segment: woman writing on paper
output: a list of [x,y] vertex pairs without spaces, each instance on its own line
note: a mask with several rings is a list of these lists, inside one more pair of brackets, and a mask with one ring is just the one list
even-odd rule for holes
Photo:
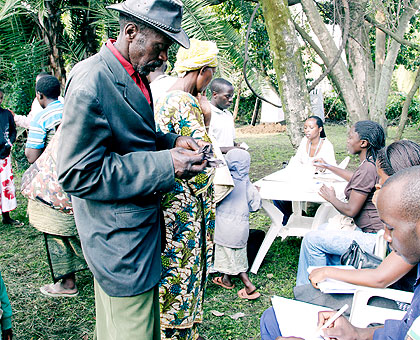
[[328,170],[348,181],[345,191],[346,201],[342,201],[337,198],[334,189],[325,185],[322,186],[319,193],[326,201],[331,203],[341,214],[354,220],[353,230],[336,230],[327,224],[324,229],[330,230],[314,230],[306,234],[301,245],[296,285],[309,284],[307,268],[311,266],[321,266],[339,264],[340,257],[348,248],[354,239],[365,251],[372,253],[376,238],[376,232],[384,227],[380,220],[376,208],[372,202],[372,198],[375,191],[375,186],[378,180],[375,163],[378,151],[385,146],[385,134],[383,128],[378,124],[372,121],[359,121],[350,129],[347,142],[348,151],[359,156],[360,164],[354,173],[337,167],[320,160],[318,166]]
[[[318,283],[323,281],[327,278],[343,281],[354,284],[378,288],[384,288],[395,283],[392,287],[398,289],[412,291],[414,281],[416,277],[416,270],[412,270],[413,266],[407,263],[399,256],[395,252],[391,252],[377,268],[373,269],[368,269],[346,270],[333,267],[326,267],[314,269],[309,276],[312,285],[316,288]],[[376,163],[376,167],[379,178],[379,182],[376,187],[375,197],[384,182],[395,173],[406,168],[420,165],[420,145],[408,140],[401,140],[393,143],[379,151]],[[409,273],[414,275],[406,275]]]
[[[304,124],[304,136],[296,153],[291,159],[287,168],[289,170],[305,167],[312,168],[314,173],[317,169],[313,164],[314,160],[320,158],[325,160],[327,164],[336,165],[335,155],[333,146],[326,136],[324,128],[323,121],[318,116],[309,116]],[[293,211],[291,201],[274,200],[273,203],[283,214],[283,225],[286,225]]]

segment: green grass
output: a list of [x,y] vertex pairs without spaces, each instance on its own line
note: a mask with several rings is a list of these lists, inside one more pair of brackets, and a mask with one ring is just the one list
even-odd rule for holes
[[[59,298],[55,299],[45,297],[38,291],[41,285],[52,282],[47,262],[42,234],[29,225],[26,215],[26,200],[18,193],[18,208],[10,215],[26,223],[23,227],[1,226],[0,249],[0,261],[3,278],[7,287],[13,310],[13,326],[16,339],[91,339],[95,320],[93,284],[92,275],[87,271],[77,274],[78,285],[80,292],[79,297],[70,299]],[[257,275],[250,274],[251,279],[262,295],[260,299],[251,302],[240,299],[236,294],[238,289],[242,288],[242,283],[238,280],[233,280],[237,287],[230,292],[209,282],[206,295],[204,321],[200,328],[200,333],[207,339],[228,340],[259,339],[259,318],[263,311],[270,306],[270,297],[275,294],[287,297],[293,297],[292,289],[294,285],[300,244],[300,239],[291,238],[284,241],[277,239],[270,249]],[[283,161],[288,161],[294,152],[285,134],[241,136],[238,141],[245,141],[249,145],[252,158],[250,178],[254,181],[279,169]],[[347,154],[346,149],[347,127],[334,125],[326,127],[328,137],[335,146],[337,161],[341,161]],[[267,230],[270,224],[268,217],[261,211],[251,214],[251,227]],[[414,128],[408,128],[403,137],[420,142],[419,132]],[[229,316],[242,311],[246,316],[234,321]],[[226,314],[218,318],[212,314],[212,309]],[[358,160],[353,156],[349,168],[355,168]],[[22,172],[15,173],[17,189]],[[389,128],[390,141],[395,134],[395,128]]]

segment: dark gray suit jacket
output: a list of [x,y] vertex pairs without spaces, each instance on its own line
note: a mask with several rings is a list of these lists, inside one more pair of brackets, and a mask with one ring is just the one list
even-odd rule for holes
[[174,183],[174,170],[171,155],[167,149],[174,146],[177,135],[156,133],[153,111],[143,94],[118,60],[107,47],[103,46],[99,53],[79,63],[73,68],[66,86],[65,99],[58,163],[59,180],[65,190],[72,195],[75,219],[85,257],[92,272],[104,291],[111,296],[132,296],[145,292],[157,284],[161,272],[159,215],[160,193],[171,190]]

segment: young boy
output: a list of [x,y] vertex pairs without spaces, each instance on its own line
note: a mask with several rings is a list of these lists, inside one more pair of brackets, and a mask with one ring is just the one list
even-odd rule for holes
[[234,148],[227,153],[225,159],[231,173],[235,186],[232,192],[222,200],[217,207],[216,212],[216,222],[214,242],[215,244],[215,251],[214,270],[223,274],[223,276],[214,278],[212,282],[227,289],[235,288],[231,281],[231,276],[238,276],[246,287],[238,291],[238,297],[251,300],[258,298],[260,295],[250,280],[247,274],[248,267],[247,250],[247,244],[249,233],[249,212],[258,210],[261,206],[261,198],[257,190],[252,184],[249,179],[250,156],[248,152],[242,149]]

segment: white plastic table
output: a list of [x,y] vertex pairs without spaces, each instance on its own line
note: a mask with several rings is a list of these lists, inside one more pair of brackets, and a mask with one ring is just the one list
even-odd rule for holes
[[[282,240],[289,236],[295,236],[302,237],[313,228],[316,228],[320,222],[324,222],[328,214],[335,210],[330,204],[331,209],[326,209],[329,205],[322,205],[318,210],[315,217],[310,217],[302,216],[302,202],[313,202],[322,203],[326,202],[318,193],[320,188],[323,184],[334,187],[338,198],[344,197],[344,190],[347,182],[338,176],[331,174],[313,174],[313,168],[303,168],[288,168],[281,170],[269,175],[254,183],[254,185],[260,188],[260,194],[262,198],[262,206],[270,218],[272,223],[257,254],[250,271],[256,274],[265,256],[276,237],[281,237]],[[293,212],[288,221],[287,225],[282,225],[283,217],[283,213],[273,205],[272,200],[283,200],[292,201]]]

